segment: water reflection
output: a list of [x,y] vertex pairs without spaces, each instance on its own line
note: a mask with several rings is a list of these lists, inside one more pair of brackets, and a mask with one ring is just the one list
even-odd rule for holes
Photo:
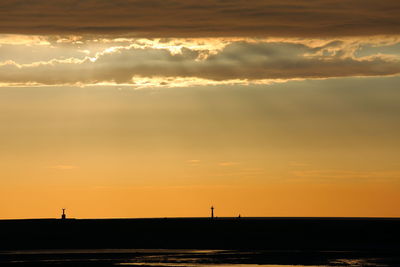
[[317,266],[400,266],[400,256],[395,253],[384,252],[336,251],[254,251],[249,250],[245,251],[231,250],[217,250],[149,249],[92,249],[88,250],[41,250],[19,251],[6,251],[0,252],[0,266],[57,266],[61,267],[66,266],[92,266],[96,267],[109,266],[172,267],[265,267],[282,266],[286,267],[295,266],[299,267],[304,266],[310,267]]
[[183,264],[185,263],[177,264],[171,264],[173,265],[166,263],[153,264],[149,265],[147,264],[133,263],[120,263],[116,265],[135,266],[169,266],[167,267],[175,266],[196,267],[303,267],[301,266],[306,267],[304,266],[311,267],[321,267],[321,265],[280,265],[260,264],[219,264],[215,265],[211,264],[207,265],[191,264]]

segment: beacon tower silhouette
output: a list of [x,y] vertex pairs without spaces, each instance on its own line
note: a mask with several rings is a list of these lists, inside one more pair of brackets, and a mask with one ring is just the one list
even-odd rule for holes
[[211,219],[215,218],[214,217],[214,208],[215,207],[211,206]]
[[64,207],[62,210],[62,214],[61,219],[64,220],[66,219],[65,209],[66,210]]

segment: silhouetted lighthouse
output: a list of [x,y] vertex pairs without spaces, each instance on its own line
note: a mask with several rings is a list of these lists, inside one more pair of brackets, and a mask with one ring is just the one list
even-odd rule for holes
[[214,217],[214,208],[215,207],[211,206],[211,219],[215,218]]
[[65,209],[63,207],[62,211],[62,214],[61,219],[64,220],[66,219]]

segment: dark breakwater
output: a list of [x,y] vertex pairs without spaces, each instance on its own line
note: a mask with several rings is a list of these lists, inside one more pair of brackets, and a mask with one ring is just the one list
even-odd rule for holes
[[116,248],[178,248],[209,249],[257,249],[290,250],[353,250],[400,251],[400,219],[382,218],[217,218],[212,220],[208,218],[167,218],[165,219],[69,219],[65,220],[55,219],[31,220],[0,220],[0,250],[31,249],[45,249]]

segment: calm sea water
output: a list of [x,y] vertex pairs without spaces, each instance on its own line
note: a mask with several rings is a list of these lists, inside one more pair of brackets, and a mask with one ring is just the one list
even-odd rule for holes
[[66,266],[93,266],[97,267],[106,266],[126,266],[181,267],[258,267],[262,266],[269,267],[286,266],[284,267],[297,266],[372,266],[400,266],[400,257],[395,253],[377,253],[354,251],[257,251],[245,250],[166,250],[160,249],[156,250],[152,249],[96,249],[92,250],[40,250],[18,251],[6,251],[0,252],[0,266],[57,266],[61,267]]

